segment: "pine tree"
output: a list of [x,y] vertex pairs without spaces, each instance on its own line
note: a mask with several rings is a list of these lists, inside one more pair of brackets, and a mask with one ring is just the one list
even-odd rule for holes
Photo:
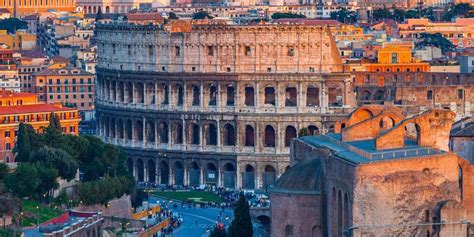
[[240,194],[240,197],[238,201],[234,210],[234,219],[231,224],[228,231],[228,236],[231,237],[249,237],[253,236],[253,228],[250,215],[248,202],[243,194]]
[[14,151],[16,154],[16,158],[14,159],[18,162],[25,162],[29,160],[29,154],[31,150],[29,134],[29,132],[27,129],[26,124],[22,123],[20,123],[17,137],[16,146],[15,145]]

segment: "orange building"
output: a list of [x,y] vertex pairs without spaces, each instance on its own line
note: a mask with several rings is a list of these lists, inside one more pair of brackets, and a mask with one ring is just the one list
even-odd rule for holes
[[384,47],[378,50],[377,57],[377,63],[367,64],[365,66],[366,71],[371,72],[426,72],[430,70],[429,63],[417,62],[412,56],[413,43],[399,42],[384,45]]
[[15,93],[3,91],[0,94],[0,161],[3,161],[7,163],[14,162],[15,159],[12,151],[15,145],[18,127],[20,123],[24,122],[32,125],[37,132],[42,132],[44,128],[49,125],[50,113],[54,113],[59,117],[63,133],[78,135],[78,126],[81,119],[76,109],[64,107],[59,104],[38,104],[36,96],[34,94],[26,93]]
[[0,0],[0,8],[7,8],[14,16],[16,10],[16,16],[18,17],[30,15],[37,13],[45,12],[49,10],[65,11],[72,12],[76,10],[76,0],[49,0],[51,1],[45,0]]

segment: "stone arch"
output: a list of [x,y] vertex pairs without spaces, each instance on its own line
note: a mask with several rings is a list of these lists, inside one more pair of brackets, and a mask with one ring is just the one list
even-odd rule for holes
[[348,193],[344,194],[344,208],[343,229],[345,230],[349,228],[350,226],[350,212],[349,199],[347,194]]
[[135,90],[136,98],[134,100],[135,103],[144,103],[144,88],[143,83],[139,82],[135,83]]
[[108,6],[106,6],[105,11],[106,14],[110,13],[110,7]]
[[161,104],[164,105],[168,105],[169,103],[169,88],[168,84],[164,83],[162,83],[161,86],[160,91],[162,96],[161,99]]
[[370,110],[363,108],[362,109],[358,109],[353,112],[350,117],[348,123],[347,121],[348,126],[358,123],[362,121],[367,120],[373,117],[374,116],[371,110]]
[[234,189],[236,186],[236,170],[235,166],[231,163],[226,163],[223,168],[223,186],[226,188],[230,188]]
[[328,102],[329,106],[342,106],[343,100],[343,91],[340,86],[335,86],[333,87],[329,87],[328,90]]
[[176,84],[177,98],[176,97],[177,104],[178,106],[182,106],[184,103],[184,90],[182,85],[178,84],[177,86]]
[[381,130],[387,130],[391,128],[395,125],[395,120],[389,116],[384,116],[380,119],[379,126]]
[[314,125],[310,125],[309,127],[308,125],[308,131],[310,135],[315,136],[320,134],[319,128],[318,127]]
[[257,220],[260,224],[262,228],[263,229],[259,231],[265,233],[261,236],[270,236],[271,228],[271,218],[269,216],[265,215],[259,215],[261,216],[257,216]]
[[376,100],[383,100],[384,98],[384,92],[381,90],[377,90],[374,94],[373,99]]
[[276,178],[276,172],[274,167],[270,165],[266,165],[264,169],[263,180],[264,188],[266,189],[275,182]]
[[155,98],[155,86],[154,84],[149,82],[149,83],[146,84],[146,98],[147,104],[154,104],[156,103]]
[[308,86],[306,96],[306,106],[311,107],[319,107],[320,100],[319,98],[320,94],[319,89],[318,87],[310,86]]
[[180,161],[176,161],[174,164],[174,173],[175,185],[184,185],[184,170],[183,163]]
[[117,98],[118,96],[118,101],[123,102],[125,102],[125,91],[124,84],[121,80],[120,82],[119,80],[117,88],[118,93]]
[[198,125],[195,123],[189,123],[187,127],[187,140],[189,144],[199,145],[200,143],[200,134],[199,136],[200,130],[199,125]]
[[169,167],[167,162],[163,160],[164,161],[161,161],[159,165],[160,173],[160,184],[163,184],[168,185],[169,183]]
[[133,128],[131,119],[128,119],[126,122],[125,126],[126,138],[129,142],[130,141],[133,139],[133,134],[132,130]]
[[140,120],[136,120],[134,125],[135,135],[136,139],[139,141],[143,141],[143,122]]
[[208,163],[206,166],[206,183],[209,184],[217,184],[218,182],[218,175],[217,166],[213,163]]
[[285,90],[285,106],[288,107],[295,107],[298,105],[297,100],[298,98],[297,91],[296,87],[292,86],[287,86]]
[[226,89],[226,105],[229,106],[234,106],[235,104],[235,87],[234,89],[233,85],[228,85]]
[[148,142],[155,142],[155,123],[151,119],[147,119],[146,122],[145,130],[146,132],[146,138]]
[[192,88],[192,106],[199,106],[200,104],[200,89],[197,85],[193,85]]
[[236,144],[236,136],[234,126],[228,123],[224,125],[223,134],[223,145],[226,146],[235,146]]
[[361,97],[360,96],[361,100],[364,100],[368,101],[366,100],[371,100],[372,95],[370,91],[368,90],[364,90],[363,92],[362,90]]
[[116,122],[115,118],[110,118],[109,124],[110,126],[110,131],[109,133],[110,137],[115,138],[116,136],[116,124],[115,120]]
[[136,169],[137,179],[139,182],[144,182],[144,167],[145,169],[142,159],[137,159],[136,165]]
[[155,183],[156,181],[156,169],[155,162],[151,159],[149,159],[147,163],[148,178],[148,182]]
[[128,103],[132,103],[133,101],[134,92],[133,91],[133,85],[130,81],[125,84],[125,102]]
[[249,164],[248,163],[245,167],[244,171],[242,174],[242,180],[243,184],[242,185],[244,189],[254,189],[255,187],[255,170],[253,166]]
[[275,147],[276,145],[276,135],[275,130],[272,125],[268,125],[265,127],[264,136],[264,146],[267,147]]
[[254,88],[252,86],[248,86],[243,90],[245,90],[244,93],[245,99],[244,104],[247,106],[255,106],[255,95]]
[[276,92],[275,87],[271,86],[268,86],[264,88],[264,104],[269,105],[276,105]]
[[246,125],[245,130],[245,143],[244,141],[245,146],[251,146],[251,147],[255,146],[255,133],[254,128],[250,125]]
[[188,167],[189,177],[189,185],[192,186],[199,186],[200,184],[200,168],[197,162],[194,161],[190,163]]
[[159,123],[158,128],[159,139],[160,143],[168,143],[169,141],[168,133],[169,134],[168,128],[168,124],[164,121],[163,121]]
[[286,127],[285,134],[285,147],[289,147],[291,145],[291,141],[292,139],[297,137],[297,132],[295,127],[290,125]]
[[209,101],[208,105],[211,106],[216,106],[217,104],[217,92],[218,94],[217,87],[213,84],[212,83],[209,87]]
[[420,135],[421,129],[419,125],[417,123],[413,122],[410,122],[405,125],[404,131],[405,143],[409,145],[411,140],[411,144],[420,144]]
[[218,136],[217,126],[213,123],[212,122],[210,123],[205,125],[205,137],[206,145],[213,145],[213,146],[217,145],[217,134]]
[[172,126],[172,140],[173,144],[182,144],[183,142],[183,131],[181,123],[177,122],[174,122]]

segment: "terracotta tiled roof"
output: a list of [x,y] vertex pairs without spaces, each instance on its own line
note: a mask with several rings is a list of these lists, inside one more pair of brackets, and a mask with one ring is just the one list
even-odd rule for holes
[[58,106],[53,104],[34,104],[32,105],[24,105],[12,106],[0,107],[0,115],[13,115],[17,114],[34,113],[49,112],[70,111],[74,111],[75,109],[62,106]]
[[[35,75],[41,75],[45,76],[56,75],[64,76],[77,75],[84,75],[88,76],[89,75],[93,75],[93,74],[79,68],[66,67],[64,68],[50,68],[46,69],[34,74]],[[79,72],[77,73],[72,73],[73,70],[77,70]],[[66,71],[66,73],[59,73],[62,71]]]
[[147,13],[136,13],[126,14],[127,19],[130,21],[164,21],[164,19],[159,12],[149,12]]
[[[20,92],[15,92],[8,90],[2,89],[4,90],[0,90],[0,98],[13,97],[23,97],[30,96],[34,96],[36,95],[32,93]],[[3,107],[2,108],[3,110]]]
[[0,13],[11,13],[8,9],[4,8],[0,8]]

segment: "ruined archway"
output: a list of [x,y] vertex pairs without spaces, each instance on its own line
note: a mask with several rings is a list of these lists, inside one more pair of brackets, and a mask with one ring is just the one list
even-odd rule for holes
[[148,182],[155,183],[156,181],[156,170],[155,163],[154,161],[150,159],[147,163],[148,178]]
[[419,125],[415,123],[411,122],[405,125],[404,135],[405,141],[405,145],[416,145],[420,144],[420,132],[421,130]]
[[233,126],[230,124],[226,124],[224,125],[223,144],[226,146],[235,146],[236,144],[236,136],[234,126]]
[[264,188],[266,189],[275,182],[276,178],[276,174],[275,169],[274,167],[270,165],[266,165],[265,168],[263,178],[264,184]]
[[169,138],[168,135],[169,133],[168,128],[168,124],[165,122],[163,121],[159,123],[158,128],[159,139],[160,143],[168,143]]
[[199,145],[200,143],[200,139],[199,130],[200,130],[198,125],[194,123],[190,123],[188,124],[187,135],[187,140],[189,144]]
[[264,94],[265,96],[264,100],[264,104],[269,105],[275,105],[276,103],[275,88],[273,87],[266,87],[264,90]]
[[142,160],[140,159],[138,159],[136,165],[136,169],[137,179],[139,182],[143,182],[144,180],[144,165]]
[[224,179],[223,181],[224,187],[234,189],[236,186],[236,169],[234,165],[230,163],[228,163],[224,165],[223,178]]
[[217,169],[216,165],[215,165],[212,163],[208,163],[206,166],[206,175],[205,179],[207,184],[217,184],[218,180],[218,176]]
[[250,86],[246,86],[248,87],[245,87],[245,105],[248,106],[253,106],[255,105],[254,96],[255,98],[254,92],[254,88]]
[[167,162],[165,161],[161,161],[159,166],[160,170],[160,184],[168,185],[169,183],[169,167]]
[[180,161],[176,161],[174,165],[174,173],[175,185],[183,185],[184,183],[184,172],[183,165]]
[[255,187],[255,170],[253,166],[251,165],[246,165],[245,168],[245,170],[242,175],[243,176],[242,179],[243,185],[242,185],[244,189],[254,189]]
[[135,136],[138,141],[143,141],[143,124],[141,120],[137,120],[134,125],[135,132]]
[[210,123],[206,125],[206,131],[205,135],[206,141],[206,145],[217,145],[217,126],[212,123]]
[[275,129],[270,125],[268,125],[265,127],[264,142],[265,147],[275,147],[276,143],[275,133]]
[[175,122],[173,125],[172,133],[173,139],[173,144],[182,144],[183,142],[183,131],[182,126],[179,122]]
[[306,105],[309,107],[318,107],[320,102],[319,101],[319,88],[315,87],[308,87],[307,90],[307,94]]
[[245,146],[249,146],[251,147],[255,146],[255,134],[254,129],[251,125],[247,125],[245,129]]
[[290,125],[289,127],[288,125],[285,131],[285,147],[289,147],[291,145],[291,141],[292,139],[297,137],[297,133],[296,128]]
[[199,186],[200,184],[200,172],[199,165],[195,162],[191,162],[189,166],[189,185],[192,186]]

